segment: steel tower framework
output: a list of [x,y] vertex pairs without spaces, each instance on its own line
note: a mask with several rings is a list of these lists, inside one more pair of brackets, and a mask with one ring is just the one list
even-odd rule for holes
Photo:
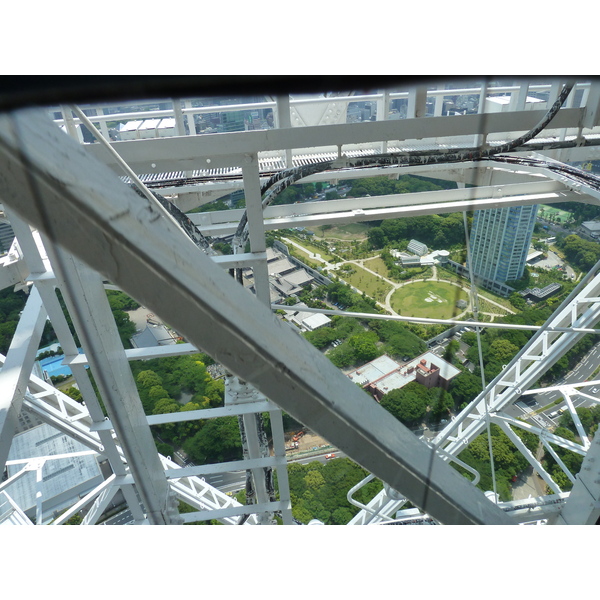
[[[447,523],[595,523],[599,516],[600,480],[597,466],[600,438],[576,444],[504,413],[583,335],[595,335],[600,316],[599,267],[594,268],[496,379],[428,445],[373,403],[365,404],[364,395],[320,353],[275,318],[270,305],[265,230],[299,226],[366,221],[495,207],[570,201],[600,203],[600,186],[595,177],[564,164],[598,157],[600,83],[584,79],[566,88],[563,82],[523,82],[503,87],[485,83],[462,89],[431,88],[425,82],[362,96],[343,94],[307,100],[283,94],[263,103],[275,111],[275,130],[195,135],[193,113],[210,112],[211,107],[194,107],[190,101],[172,101],[177,136],[103,144],[100,135],[115,115],[96,109],[100,143],[80,144],[75,127],[86,119],[76,106],[62,106],[63,119],[53,124],[44,109],[15,110],[0,119],[0,199],[18,238],[1,268],[2,286],[29,290],[28,300],[0,373],[0,464],[5,467],[20,411],[31,412],[107,460],[113,474],[52,523],[61,524],[82,508],[88,509],[84,523],[94,524],[120,489],[136,523],[166,524],[215,519],[228,523],[269,524],[275,514],[292,523],[281,412],[285,410],[335,445],[385,483],[384,490],[353,519],[353,523],[393,523],[407,498],[422,511],[417,521]],[[228,370],[224,408],[145,417],[127,361],[196,352],[201,348]],[[491,423],[498,423],[554,493],[539,498],[495,504],[447,464]],[[181,468],[156,452],[149,426],[168,422],[238,415],[243,431],[244,460],[231,463]],[[457,181],[459,190],[307,203],[299,206],[268,206],[277,193],[295,181],[313,181],[414,173]],[[123,350],[104,292],[107,283],[122,289],[180,331],[191,343],[153,349]],[[31,373],[46,316],[50,318],[86,404],[75,402]],[[199,203],[242,186],[247,210],[184,215],[156,197],[178,192],[174,203],[186,210],[186,195]],[[575,485],[565,494],[514,434],[514,426],[535,432]],[[34,471],[40,485],[45,463],[58,456],[16,460],[23,468],[0,484],[4,522],[31,522],[10,497],[10,484]],[[201,479],[207,473],[247,470],[250,504],[243,506]],[[376,101],[378,121],[350,124],[344,122],[349,101]],[[479,96],[478,114],[450,115],[444,109],[444,96]],[[207,255],[205,237],[235,233],[236,254],[225,257]],[[586,456],[580,474],[569,473],[550,443]],[[599,382],[559,385],[580,434],[584,433],[570,397]],[[250,296],[228,272],[253,267],[257,297]],[[85,352],[79,354],[55,292],[60,288]],[[258,415],[270,412],[275,455],[269,456]],[[501,94],[508,99],[508,111],[485,113],[486,98]],[[405,100],[405,118],[387,120],[392,99]],[[86,372],[87,364],[93,371],[108,417],[103,412]],[[529,93],[547,97],[541,109],[530,110]],[[177,497],[198,510],[179,516]],[[38,494],[36,523],[43,523],[43,496]],[[272,486],[272,469],[278,473],[278,499]]]

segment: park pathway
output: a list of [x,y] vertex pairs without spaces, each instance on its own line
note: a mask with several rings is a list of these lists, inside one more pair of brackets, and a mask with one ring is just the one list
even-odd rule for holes
[[[378,305],[393,315],[400,316],[391,306],[391,298],[395,291],[404,286],[412,283],[430,281],[436,281],[453,285],[470,294],[470,288],[459,283],[452,281],[438,278],[437,266],[432,265],[432,277],[425,279],[418,279],[401,282],[395,282],[385,277],[369,268],[364,265],[365,261],[371,260],[380,256],[379,255],[365,259],[358,259],[348,260],[335,264],[333,264],[324,259],[320,254],[311,252],[298,243],[288,238],[282,238],[283,241],[290,244],[324,265],[330,271],[337,271],[340,266],[347,264],[353,264],[360,267],[371,274],[379,278],[392,287],[386,296],[383,302],[377,302]],[[478,289],[478,296],[491,304],[496,306],[510,314],[516,314],[516,312],[506,307],[492,299],[484,295]],[[497,313],[491,313],[480,311],[480,314],[489,315],[493,317],[500,317],[506,315]],[[454,318],[458,320],[462,319],[469,311],[468,309]],[[359,293],[363,292],[345,281],[340,276],[340,279]]]

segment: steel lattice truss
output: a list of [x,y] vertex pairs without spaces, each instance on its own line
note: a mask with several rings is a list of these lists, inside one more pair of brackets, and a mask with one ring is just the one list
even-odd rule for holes
[[[29,298],[0,373],[0,463],[5,464],[21,409],[35,415],[107,460],[113,473],[53,523],[62,524],[82,508],[89,508],[84,522],[94,524],[120,490],[136,523],[177,523],[216,518],[226,523],[269,523],[274,513],[292,523],[281,413],[284,409],[342,450],[386,484],[383,491],[359,512],[352,523],[392,523],[407,499],[421,509],[420,523],[516,523],[542,519],[565,523],[593,523],[598,517],[598,437],[589,443],[570,397],[585,392],[583,384],[558,385],[584,443],[578,445],[505,413],[566,352],[585,335],[594,335],[600,316],[600,277],[597,265],[495,380],[437,436],[429,447],[377,405],[364,405],[364,395],[314,348],[281,325],[270,311],[264,233],[268,229],[452,212],[500,206],[571,201],[599,203],[600,187],[595,177],[564,165],[564,161],[595,158],[600,86],[582,81],[574,87],[584,91],[579,107],[573,107],[574,92],[556,114],[546,141],[524,139],[518,147],[497,144],[511,155],[472,154],[472,142],[501,134],[532,129],[541,114],[523,109],[529,84],[517,85],[513,109],[484,121],[477,116],[424,118],[425,90],[409,89],[407,119],[387,123],[373,122],[358,129],[344,123],[287,129],[283,111],[290,104],[278,99],[282,130],[165,139],[113,145],[139,173],[150,158],[166,168],[178,160],[186,168],[205,159],[217,166],[237,165],[246,196],[247,210],[185,216],[162,199],[137,193],[115,175],[113,158],[99,153],[99,145],[82,146],[70,139],[39,111],[17,111],[0,119],[0,197],[18,240],[4,261],[1,284],[29,289]],[[127,361],[190,352],[205,351],[229,370],[225,408],[151,417],[144,416]],[[447,464],[452,461],[467,468],[456,456],[492,422],[500,426],[554,493],[547,497],[495,504]],[[295,181],[390,174],[413,172],[475,184],[476,188],[304,204],[300,215],[295,206],[269,206],[276,194]],[[244,461],[182,468],[156,452],[150,424],[238,415],[244,438]],[[192,342],[174,348],[123,350],[103,291],[108,280],[168,321]],[[86,403],[82,406],[31,373],[46,315],[50,318]],[[514,433],[515,427],[536,433],[575,486],[570,494],[564,493]],[[244,506],[204,482],[202,474],[246,469],[252,503]],[[29,522],[10,498],[10,485],[34,470],[39,484],[44,463],[57,457],[25,460],[20,471],[0,485],[1,510],[16,522]],[[237,253],[231,257],[209,257],[205,236],[235,232]],[[264,178],[259,153],[283,151],[290,167]],[[226,271],[253,266],[258,296],[253,299]],[[569,473],[550,443],[586,456],[580,474]],[[292,167],[290,149],[323,148],[323,155],[310,165]],[[80,356],[54,291],[60,288],[86,353]],[[275,453],[269,457],[257,418],[263,411],[271,414]],[[104,415],[85,371],[87,365],[94,372],[108,416]],[[397,149],[420,136],[433,148],[417,152]],[[197,511],[179,516],[175,502],[178,497]],[[351,143],[368,149],[352,156],[342,150]],[[279,500],[274,495],[270,478],[274,468],[278,476]],[[43,498],[38,497],[36,522],[42,522]],[[549,91],[558,99],[561,86],[553,82]],[[65,125],[73,126],[73,117],[65,110]],[[457,142],[448,155],[446,140]],[[377,98],[385,106],[389,93]],[[332,159],[329,146],[338,147]]]

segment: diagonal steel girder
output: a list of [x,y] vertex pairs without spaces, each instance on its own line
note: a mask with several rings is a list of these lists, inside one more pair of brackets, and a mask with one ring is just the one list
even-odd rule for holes
[[[459,415],[440,432],[432,442],[435,447],[443,450],[442,459],[447,460],[453,456],[458,456],[463,449],[478,436],[483,433],[487,425],[487,414],[492,415],[492,421],[504,422],[503,410],[512,404],[586,334],[580,329],[594,327],[600,319],[600,263],[598,263],[577,286],[555,312],[505,368]],[[367,506],[374,513],[387,515],[399,509],[404,500],[391,500],[384,489]],[[381,515],[373,518],[369,512],[361,511],[352,521],[356,523],[373,523],[381,520]],[[383,508],[386,504],[390,507],[387,514]]]
[[[100,454],[106,453],[98,432],[86,406],[79,403],[34,375],[29,376],[28,391],[23,400],[23,407],[36,415],[42,420]],[[201,510],[215,510],[240,505],[237,501],[195,476],[189,476],[175,463],[167,458],[159,455],[163,468],[166,472],[169,484],[178,497]],[[115,443],[115,448],[119,455],[125,461],[122,449]],[[125,480],[122,475],[114,484],[119,485]],[[182,478],[175,477],[178,471],[182,472]],[[255,519],[252,515],[248,522],[253,524]],[[4,361],[4,357],[0,354],[0,366]],[[233,519],[229,524],[235,524]]]
[[444,429],[435,439],[433,443],[451,454],[457,453],[486,428],[486,412],[493,414],[501,411],[514,402],[586,334],[574,331],[552,331],[554,327],[566,328],[593,327],[600,319],[600,263],[586,276],[543,326],[530,340],[499,375],[463,410],[461,414]]
[[294,416],[349,454],[357,462],[396,489],[440,522],[450,524],[511,523],[504,513],[377,404],[373,402],[319,352],[292,331],[216,265],[150,203],[127,188],[106,167],[98,163],[37,111],[23,111],[0,118],[0,198],[30,223],[168,321],[194,343]]

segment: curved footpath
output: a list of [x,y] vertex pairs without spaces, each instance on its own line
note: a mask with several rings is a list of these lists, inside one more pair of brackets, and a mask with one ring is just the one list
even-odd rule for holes
[[[322,258],[320,254],[311,252],[299,244],[288,238],[281,238],[284,242],[294,246],[314,259],[321,263],[330,271],[338,271],[339,267],[345,264],[353,264],[360,267],[371,274],[379,278],[393,287],[387,295],[383,303],[377,302],[379,306],[392,314],[396,316],[400,316],[391,306],[390,300],[394,292],[403,286],[418,282],[433,281],[447,283],[460,288],[468,294],[470,293],[470,288],[453,281],[438,278],[436,265],[432,266],[433,274],[431,278],[423,279],[418,279],[400,283],[392,281],[365,266],[364,262],[378,257],[379,255],[365,259],[349,260],[334,264],[331,263]],[[491,299],[484,295],[478,289],[478,296],[491,304],[496,306],[510,314],[516,314],[516,312]],[[506,316],[500,313],[490,313],[480,311],[480,314],[492,316],[492,320],[496,317]],[[456,321],[462,319],[469,311],[467,309],[455,317]],[[337,276],[358,293],[363,292]]]

